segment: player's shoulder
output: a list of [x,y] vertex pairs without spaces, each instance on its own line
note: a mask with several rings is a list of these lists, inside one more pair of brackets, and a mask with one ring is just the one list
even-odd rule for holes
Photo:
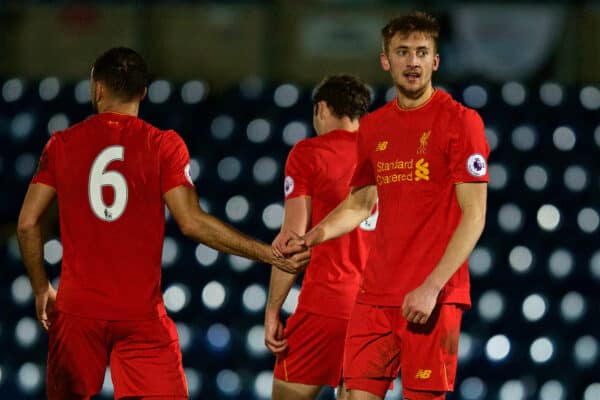
[[147,140],[152,143],[155,143],[161,146],[164,145],[177,145],[184,141],[178,132],[172,129],[161,129],[146,121],[142,119],[137,118],[134,122],[138,131],[143,132],[147,136]]
[[361,131],[364,128],[368,128],[374,125],[377,125],[382,120],[387,120],[388,116],[392,113],[394,113],[395,103],[395,98],[380,107],[364,115],[360,120]]
[[292,148],[289,153],[288,158],[305,158],[310,156],[314,154],[315,150],[319,147],[319,136],[303,139],[294,144]]
[[451,115],[452,119],[457,121],[472,120],[481,120],[481,116],[479,114],[476,110],[465,105],[459,101],[453,98],[450,94],[445,91],[441,89],[436,89],[436,95],[438,98],[438,106],[443,109],[444,112]]
[[90,121],[93,119],[93,115],[91,117],[76,123],[63,130],[56,131],[52,132],[52,138],[57,141],[66,141],[75,136],[83,133],[88,132],[93,124],[94,123]]
[[292,147],[292,150],[297,151],[309,151],[314,148],[319,146],[319,145],[322,141],[322,136],[315,136],[307,138],[306,138],[299,141]]

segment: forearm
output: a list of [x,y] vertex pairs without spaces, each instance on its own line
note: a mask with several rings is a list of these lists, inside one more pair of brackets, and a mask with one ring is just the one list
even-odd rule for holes
[[194,222],[192,227],[185,232],[187,236],[219,251],[244,257],[257,261],[267,263],[272,263],[272,251],[270,246],[239,231],[231,226],[208,214],[203,214],[193,219]]
[[297,275],[286,273],[272,266],[271,272],[268,301],[266,309],[266,313],[274,313],[278,315],[296,279]]
[[474,248],[483,231],[485,223],[485,215],[463,215],[447,246],[446,250],[437,265],[427,278],[426,283],[440,290],[460,267],[469,256]]
[[43,255],[43,247],[41,229],[39,223],[26,228],[19,228],[17,234],[22,260],[30,280],[34,294],[39,294],[45,291],[49,288],[49,280],[44,266]]
[[353,190],[347,198],[343,201],[306,235],[310,238],[310,245],[318,244],[328,240],[337,238],[353,230],[364,220],[369,217],[377,199],[377,194],[375,186],[369,186]]

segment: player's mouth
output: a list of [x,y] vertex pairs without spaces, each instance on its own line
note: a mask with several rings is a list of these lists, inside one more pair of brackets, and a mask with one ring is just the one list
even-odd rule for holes
[[406,80],[410,83],[415,83],[420,79],[421,75],[419,72],[412,71],[408,71],[403,74]]

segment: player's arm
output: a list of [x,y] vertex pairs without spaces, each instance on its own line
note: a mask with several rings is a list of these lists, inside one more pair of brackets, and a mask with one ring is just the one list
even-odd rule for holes
[[[268,349],[275,354],[285,350],[287,343],[283,336],[283,327],[279,317],[282,306],[289,293],[289,292],[295,281],[297,276],[286,273],[278,269],[273,267],[271,273],[268,302],[265,312],[265,343]],[[299,235],[304,235],[310,224],[311,210],[311,198],[306,196],[300,196],[285,201],[285,208],[284,221],[279,235],[275,238],[274,243],[285,239],[282,232],[291,231]]]
[[339,205],[305,235],[304,239],[306,246],[312,246],[341,236],[353,230],[364,220],[369,217],[377,200],[377,192],[375,184],[359,187],[353,187],[347,198],[342,201]]
[[18,220],[17,235],[22,259],[31,283],[35,299],[37,317],[43,328],[47,330],[49,326],[47,312],[51,310],[54,304],[56,294],[48,278],[43,259],[43,243],[41,227],[41,220],[44,214],[56,197],[56,192],[53,187],[39,183],[30,184],[25,197]]
[[270,246],[249,236],[244,234],[215,217],[206,213],[200,208],[196,192],[191,188],[181,185],[166,192],[164,196],[165,202],[183,234],[197,242],[201,242],[219,251],[245,257],[253,260],[270,264],[289,273],[297,273],[308,263],[311,252],[307,250],[296,253],[288,258],[279,257],[274,254]]
[[425,324],[437,301],[438,294],[447,282],[464,262],[473,250],[483,231],[485,223],[487,196],[487,185],[484,181],[476,183],[460,183],[455,185],[456,197],[462,213],[460,221],[451,238],[442,257],[434,269],[425,280],[421,286],[408,294],[405,298],[403,306],[403,315],[411,322]]

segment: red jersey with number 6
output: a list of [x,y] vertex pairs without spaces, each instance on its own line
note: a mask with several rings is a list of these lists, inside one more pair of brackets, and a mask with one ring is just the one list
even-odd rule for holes
[[36,174],[31,182],[52,186],[57,192],[63,253],[61,274],[56,307],[63,312],[91,318],[114,320],[135,320],[150,319],[165,315],[161,289],[161,262],[165,220],[163,195],[172,188],[182,185],[193,187],[189,171],[189,155],[186,145],[175,131],[162,131],[136,117],[114,113],[100,113],[63,131],[55,132],[44,148]]

